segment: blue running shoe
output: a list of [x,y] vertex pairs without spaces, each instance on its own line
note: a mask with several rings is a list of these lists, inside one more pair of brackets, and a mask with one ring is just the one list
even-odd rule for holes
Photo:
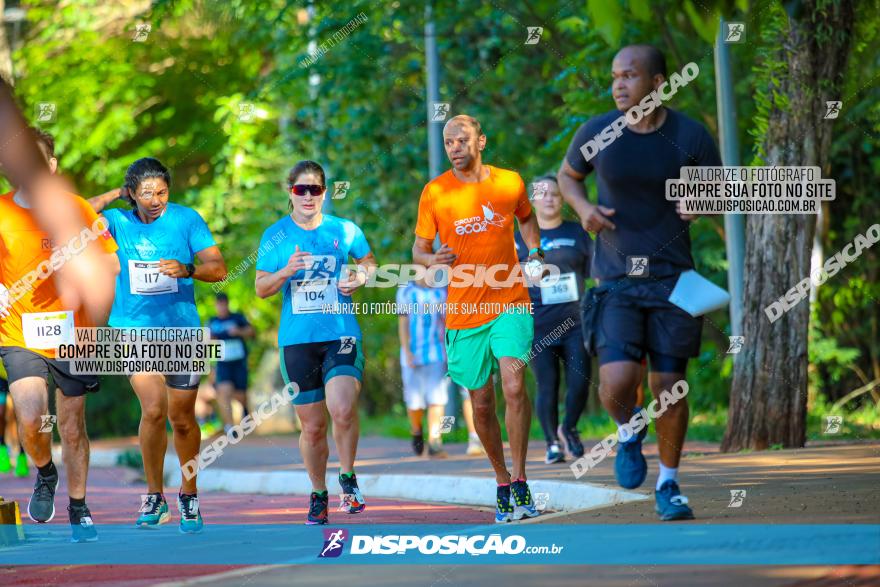
[[181,517],[179,525],[179,532],[186,534],[193,534],[202,532],[204,524],[199,507],[199,501],[197,495],[178,495],[178,508]]
[[320,494],[313,491],[310,495],[310,500],[309,509],[307,517],[306,525],[324,525],[328,523],[328,508],[329,496],[327,492]]
[[339,482],[344,494],[349,496],[348,501],[348,508],[347,513],[354,514],[364,511],[366,506],[365,501],[358,487],[356,475],[353,472],[350,476],[339,474]]
[[516,521],[520,520],[525,517],[529,518],[538,517],[539,513],[532,498],[527,482],[523,480],[511,482],[511,490],[515,505],[512,519]]
[[147,494],[139,511],[139,515],[136,522],[136,526],[141,527],[155,527],[169,521],[170,515],[168,505],[164,497],[161,493]]
[[655,491],[656,511],[662,521],[685,520],[691,520],[695,518],[692,510],[688,505],[688,500],[686,496],[681,495],[678,484],[673,480],[667,480],[661,485],[660,489]]
[[558,443],[554,442],[548,446],[546,453],[545,460],[545,464],[565,463],[565,456],[563,452]]
[[98,540],[97,532],[88,508],[85,504],[81,506],[72,505],[68,506],[69,519],[72,531],[72,535],[71,542],[77,543],[90,542],[94,542]]
[[642,453],[642,442],[647,434],[647,424],[635,435],[626,442],[618,442],[615,463],[615,474],[618,484],[622,487],[628,489],[635,489],[642,485],[647,475],[647,463]]
[[495,523],[502,524],[511,521],[514,512],[514,508],[511,504],[511,484],[497,485],[497,495],[496,504]]

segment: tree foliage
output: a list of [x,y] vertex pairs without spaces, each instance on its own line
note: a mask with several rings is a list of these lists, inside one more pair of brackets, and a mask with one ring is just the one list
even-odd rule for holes
[[[408,262],[418,197],[428,178],[425,89],[424,4],[356,0],[343,4],[317,2],[311,15],[304,4],[283,0],[70,2],[28,0],[28,25],[14,55],[17,93],[27,113],[43,101],[57,104],[57,119],[45,127],[56,135],[61,166],[87,196],[119,185],[127,165],[140,156],[157,156],[173,170],[173,200],[197,208],[208,221],[232,270],[258,248],[261,231],[287,211],[282,185],[287,169],[300,159],[313,158],[326,166],[329,181],[351,181],[348,197],[332,201],[333,213],[355,220],[364,230],[381,264]],[[591,116],[610,110],[610,59],[623,43],[656,43],[666,54],[671,72],[694,60],[701,74],[670,104],[717,131],[712,43],[720,14],[748,23],[748,43],[733,46],[740,142],[746,162],[764,136],[761,83],[770,70],[763,8],[742,2],[646,1],[561,3],[542,0],[495,2],[437,0],[433,10],[441,65],[441,101],[480,119],[488,137],[487,162],[519,171],[525,179],[557,169],[576,127]],[[843,106],[832,149],[832,175],[838,179],[838,198],[831,208],[826,247],[834,252],[880,213],[871,189],[880,169],[878,143],[877,66],[877,0],[862,3]],[[880,373],[877,327],[877,252],[871,251],[821,291],[813,316],[814,337],[812,379],[815,388],[834,400]],[[400,402],[396,319],[392,316],[363,316],[367,358],[365,402],[370,411],[385,411]],[[702,354],[692,367],[697,408],[712,409],[727,402],[731,358],[725,355],[729,326],[726,312],[720,310],[707,319]],[[252,266],[227,288],[234,307],[245,310],[260,332],[258,350],[273,350],[280,301],[255,298]],[[727,283],[721,219],[703,219],[691,229],[698,269],[719,284]],[[310,41],[320,46],[361,13],[368,19],[307,65]],[[359,292],[359,301],[392,301],[394,290],[376,289]],[[199,309],[205,317],[212,310],[210,286],[198,286]],[[526,28],[544,27],[540,43],[526,46]],[[144,42],[133,41],[139,23],[152,26]]]

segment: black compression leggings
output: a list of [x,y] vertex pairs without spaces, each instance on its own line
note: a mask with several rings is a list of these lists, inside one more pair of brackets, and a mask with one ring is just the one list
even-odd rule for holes
[[567,389],[565,400],[565,415],[563,425],[566,429],[575,428],[585,407],[589,389],[590,365],[589,357],[584,348],[580,329],[573,329],[563,338],[538,352],[530,363],[534,372],[537,383],[536,411],[546,439],[548,443],[557,441],[557,430],[559,423],[559,411],[560,359],[564,364]]

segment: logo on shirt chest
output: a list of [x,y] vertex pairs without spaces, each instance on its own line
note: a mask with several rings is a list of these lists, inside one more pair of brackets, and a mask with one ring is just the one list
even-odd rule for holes
[[333,277],[337,267],[337,260],[335,256],[329,255],[314,255],[310,257],[311,266],[305,270],[305,275],[304,279],[309,281],[313,280],[326,279]]
[[558,249],[565,247],[575,247],[575,239],[564,238],[548,239],[541,238],[541,248],[547,251]]
[[492,226],[502,228],[504,225],[505,217],[499,213],[495,212],[492,203],[481,204],[483,215],[460,219],[454,222],[456,234],[462,235],[485,232]]

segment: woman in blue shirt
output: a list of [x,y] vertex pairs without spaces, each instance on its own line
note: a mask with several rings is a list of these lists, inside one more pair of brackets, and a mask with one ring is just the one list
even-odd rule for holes
[[[359,433],[357,405],[363,368],[362,339],[360,328],[350,306],[352,293],[365,283],[367,274],[375,268],[376,261],[360,228],[350,221],[321,213],[327,185],[323,168],[313,161],[300,161],[288,174],[289,213],[264,232],[259,250],[268,252],[259,257],[256,266],[256,293],[264,299],[284,290],[278,336],[282,374],[287,384],[295,383],[299,390],[293,401],[302,426],[299,444],[312,486],[307,524],[326,524],[329,498],[325,479],[328,454],[326,412],[330,413],[340,465],[339,483],[347,497],[347,512],[353,514],[364,510],[365,504],[353,471]],[[350,257],[364,269],[348,275],[341,272]],[[281,236],[274,248],[272,237]]]
[[[104,211],[111,233],[118,245],[121,271],[117,278],[116,293],[109,321],[110,326],[121,328],[158,327],[202,327],[194,299],[194,280],[217,282],[226,276],[225,262],[205,222],[196,210],[169,202],[170,174],[161,162],[152,158],[143,158],[134,162],[127,171],[123,188],[132,209],[117,208]],[[163,464],[167,445],[166,420],[170,420],[176,452],[182,466],[198,456],[200,445],[200,433],[194,410],[200,374],[163,374],[150,372],[130,374],[130,381],[141,405],[139,438],[148,490],[136,521],[137,526],[155,526],[170,520],[169,509],[163,493]],[[184,475],[179,492],[180,530],[189,533],[201,531],[203,523],[199,508],[195,475]]]

